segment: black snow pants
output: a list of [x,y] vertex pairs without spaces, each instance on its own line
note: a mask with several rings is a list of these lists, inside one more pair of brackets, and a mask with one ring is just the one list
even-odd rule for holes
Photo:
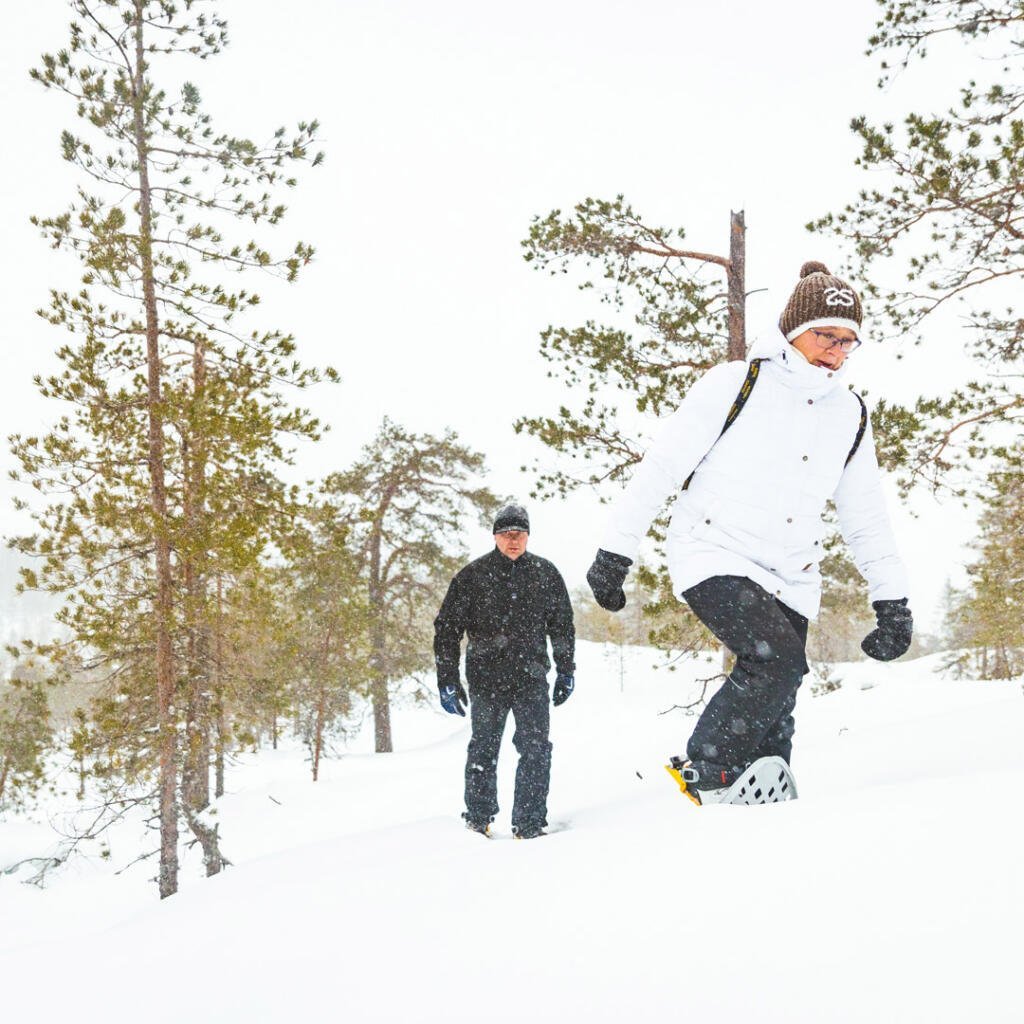
[[490,822],[498,812],[496,770],[500,745],[509,711],[513,716],[516,727],[512,742],[519,753],[512,818],[513,830],[546,825],[546,804],[549,785],[552,745],[549,740],[550,708],[548,687],[545,680],[529,677],[510,684],[470,688],[471,739],[468,747],[465,780],[466,818],[474,822]]
[[718,639],[736,656],[734,669],[703,712],[687,745],[687,753],[706,785],[697,784],[697,789],[730,784],[752,761],[764,756],[779,756],[790,762],[795,725],[793,715],[798,688],[809,668],[805,656],[808,620],[744,576],[718,576],[705,580],[682,594],[693,611]]

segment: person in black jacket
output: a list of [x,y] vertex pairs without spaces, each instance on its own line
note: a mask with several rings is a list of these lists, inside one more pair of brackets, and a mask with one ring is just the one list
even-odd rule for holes
[[[494,522],[495,550],[464,567],[453,579],[435,621],[434,647],[441,704],[448,713],[464,715],[467,699],[470,706],[472,730],[465,773],[466,827],[486,835],[497,811],[496,766],[503,731],[510,710],[516,723],[513,742],[519,754],[512,819],[513,832],[519,839],[544,835],[551,757],[547,676],[550,666],[546,639],[550,637],[557,675],[551,702],[557,706],[566,701],[574,689],[574,629],[572,609],[563,577],[552,563],[526,551],[530,526],[525,508],[512,504],[501,509]],[[462,634],[467,634],[466,673],[469,696],[460,681],[459,666]]]

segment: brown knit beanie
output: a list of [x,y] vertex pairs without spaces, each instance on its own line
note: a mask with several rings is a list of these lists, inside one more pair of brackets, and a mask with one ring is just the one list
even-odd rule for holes
[[779,320],[780,330],[789,341],[810,328],[832,326],[848,328],[859,335],[862,317],[862,310],[860,298],[854,289],[845,281],[832,275],[824,264],[810,260],[801,267],[800,278]]

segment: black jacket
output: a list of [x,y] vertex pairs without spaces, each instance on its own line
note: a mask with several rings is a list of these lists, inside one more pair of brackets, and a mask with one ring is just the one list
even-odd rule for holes
[[434,648],[439,686],[459,682],[460,645],[463,633],[467,633],[466,678],[469,685],[484,689],[512,685],[526,679],[544,680],[550,668],[546,638],[550,637],[557,672],[573,674],[575,634],[571,604],[562,576],[552,563],[527,551],[513,561],[496,549],[469,564],[454,576],[435,622]]

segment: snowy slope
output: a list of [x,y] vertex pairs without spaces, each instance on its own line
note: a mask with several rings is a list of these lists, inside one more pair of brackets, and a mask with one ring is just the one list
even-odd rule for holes
[[[554,771],[549,818],[570,827],[535,842],[506,842],[514,752],[505,734],[498,841],[488,841],[460,829],[461,773],[468,730],[464,723],[427,709],[402,711],[395,725],[401,752],[383,756],[355,752],[332,763],[316,786],[296,751],[262,754],[232,777],[234,791],[220,802],[224,849],[235,865],[215,880],[199,880],[193,863],[178,897],[157,903],[148,860],[115,879],[106,865],[79,863],[43,891],[0,879],[0,983],[5,1021],[284,1021],[309,1017],[356,1022],[577,1021],[854,1022],[1024,1021],[1024,1002],[1014,970],[1021,953],[1024,750],[1024,701],[1020,685],[945,681],[933,673],[936,658],[894,665],[842,665],[840,692],[800,701],[795,762],[801,800],[769,808],[695,807],[681,797],[661,767],[668,754],[682,752],[693,720],[667,708],[686,701],[707,664],[653,672],[649,652],[630,652],[620,680],[617,650],[582,644],[576,695],[553,713]],[[132,858],[128,836],[113,845],[114,867]]]

